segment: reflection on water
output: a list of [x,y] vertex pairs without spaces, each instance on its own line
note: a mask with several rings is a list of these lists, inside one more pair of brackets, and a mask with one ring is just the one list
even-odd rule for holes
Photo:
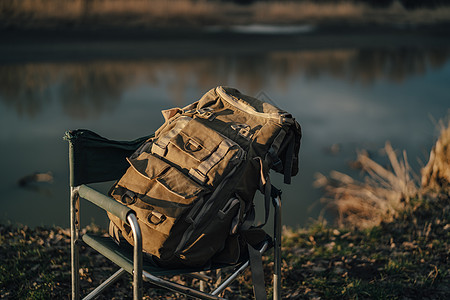
[[53,101],[60,101],[67,115],[74,118],[86,118],[114,108],[116,102],[119,101],[121,92],[131,84],[132,79],[129,75],[132,71],[131,69],[113,65],[96,63],[79,65],[75,64],[68,65],[42,64],[34,64],[6,66],[0,68],[0,99],[9,107],[15,108],[19,115],[26,115],[32,117],[44,110],[46,105]]
[[[319,208],[307,210],[320,196],[320,192],[312,188],[314,173],[346,168],[356,148],[369,148],[375,156],[386,140],[391,140],[395,147],[408,149],[409,157],[414,158],[428,151],[431,146],[435,132],[428,117],[441,118],[449,107],[450,49],[409,48],[405,49],[367,49],[269,52],[265,54],[206,57],[194,57],[182,59],[148,59],[140,61],[92,61],[80,63],[29,63],[0,66],[0,152],[2,171],[0,175],[0,219],[26,223],[30,225],[47,224],[68,225],[67,184],[67,145],[61,139],[64,130],[82,127],[92,129],[109,138],[132,139],[149,134],[163,122],[159,110],[175,106],[183,106],[195,100],[212,87],[219,85],[233,86],[250,95],[258,95],[261,91],[281,107],[293,113],[303,127],[304,136],[301,154],[301,175],[295,178],[292,186],[284,187],[285,203],[284,221],[289,225],[303,224],[311,217],[317,217]],[[20,189],[16,181],[29,173],[51,171],[55,182],[36,189]],[[339,151],[333,155],[323,150],[339,144]]]
[[442,67],[449,60],[450,52],[448,49],[440,49],[432,50],[428,49],[408,48],[409,49],[375,50],[344,50],[300,52],[294,53],[279,53],[272,55],[273,59],[273,63],[271,67],[277,66],[277,73],[284,74],[283,78],[285,79],[298,72],[304,73],[306,77],[313,79],[326,75],[354,82],[360,82],[368,84],[374,83],[377,80],[387,80],[395,82],[402,82],[407,78],[412,76],[424,74],[429,67],[433,69]]
[[371,84],[378,80],[386,80],[399,83],[412,76],[422,75],[430,69],[438,69],[446,63],[450,56],[450,51],[446,49],[428,50],[418,49],[382,50],[332,50],[270,53],[265,56],[209,58],[195,58],[187,60],[151,60],[136,62],[91,62],[80,64],[33,64],[0,66],[0,100],[10,107],[16,110],[18,114],[33,117],[46,107],[52,101],[60,102],[66,115],[73,118],[89,118],[115,109],[124,90],[142,82],[155,86],[164,86],[176,104],[184,103],[187,89],[193,85],[204,91],[220,83],[229,82],[254,95],[273,81],[283,90],[294,75],[301,75],[311,80],[326,76],[353,82],[361,82],[365,84]]

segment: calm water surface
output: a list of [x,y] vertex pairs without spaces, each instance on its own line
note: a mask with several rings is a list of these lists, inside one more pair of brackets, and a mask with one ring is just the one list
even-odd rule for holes
[[[411,163],[417,172],[420,168],[420,161],[425,162],[437,135],[434,121],[446,117],[450,104],[450,49],[430,49],[424,46],[411,48],[339,49],[269,51],[255,55],[238,54],[197,57],[145,59],[101,60],[84,60],[76,62],[22,62],[0,65],[0,221],[18,222],[32,226],[41,225],[53,225],[68,226],[69,208],[67,143],[61,138],[66,130],[86,127],[110,139],[129,140],[151,133],[162,124],[161,110],[176,106],[183,106],[195,101],[211,88],[220,85],[233,86],[248,94],[261,97],[292,113],[302,126],[304,134],[301,151],[301,173],[294,178],[291,186],[282,186],[284,193],[283,203],[284,223],[293,226],[303,225],[312,218],[317,218],[321,208],[319,201],[321,191],[313,188],[314,174],[336,170],[359,174],[349,169],[348,163],[355,158],[356,149],[367,149],[374,159],[381,161],[385,160],[380,150],[388,139],[396,149],[406,149]],[[18,179],[35,172],[52,172],[54,179],[52,183],[34,184],[19,188]],[[92,214],[83,222],[104,221],[104,215],[85,205]],[[282,179],[274,173],[274,181],[280,183]],[[330,152],[332,145],[339,151]]]

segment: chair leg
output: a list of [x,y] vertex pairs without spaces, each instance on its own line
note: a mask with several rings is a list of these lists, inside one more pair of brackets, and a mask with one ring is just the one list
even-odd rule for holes
[[275,208],[274,217],[274,264],[273,287],[273,300],[281,300],[281,235],[281,226],[282,228],[281,221],[281,198],[279,194],[277,197],[273,198],[273,204]]
[[179,284],[178,283],[163,279],[145,271],[142,271],[146,281],[166,289],[177,292],[181,293],[189,297],[200,299],[222,300],[223,298],[210,294]]
[[84,296],[83,300],[89,300],[94,299],[107,288],[119,279],[122,275],[127,274],[127,271],[122,268],[115,273],[111,276],[95,289],[85,297]]
[[143,269],[142,246],[142,236],[139,224],[136,217],[134,213],[129,213],[127,219],[132,229],[133,233],[134,244],[133,265],[133,300],[141,300],[143,295],[142,283],[143,279]]
[[250,264],[250,263],[251,262],[247,261],[244,263],[232,274],[217,287],[217,288],[210,294],[215,296],[220,294],[221,293],[238,277]]
[[[248,260],[242,264],[239,268],[235,269],[235,271],[222,282],[220,284],[211,294],[211,295],[216,296],[220,294],[227,287],[250,265],[250,260]],[[268,242],[266,242],[261,248],[259,251],[262,255],[267,249],[268,247]]]
[[71,252],[71,265],[72,287],[72,300],[80,300],[80,287],[79,264],[79,235],[80,229],[79,206],[79,196],[76,188],[71,187],[70,211],[71,215]]

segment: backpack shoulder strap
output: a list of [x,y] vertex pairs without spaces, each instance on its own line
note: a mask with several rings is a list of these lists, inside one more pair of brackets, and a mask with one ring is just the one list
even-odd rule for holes
[[260,300],[267,299],[266,291],[265,290],[264,273],[262,261],[262,256],[259,250],[256,249],[248,243],[248,249],[251,271],[252,275],[252,279],[254,294],[256,300]]
[[267,238],[267,234],[260,228],[253,227],[240,233],[247,246],[250,264],[251,269],[254,294],[256,300],[262,300],[267,298],[265,287],[264,276],[264,271],[262,261],[262,256],[261,252],[256,247]]

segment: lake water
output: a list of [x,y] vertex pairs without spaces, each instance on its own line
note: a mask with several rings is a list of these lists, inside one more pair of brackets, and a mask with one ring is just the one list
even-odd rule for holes
[[[300,173],[290,186],[281,186],[281,177],[274,173],[275,182],[283,189],[283,223],[292,226],[300,226],[319,215],[321,191],[312,187],[316,172],[326,174],[333,169],[358,175],[347,167],[358,149],[367,149],[375,160],[385,160],[379,151],[389,139],[395,149],[407,150],[409,160],[417,172],[420,168],[420,161],[426,162],[430,150],[438,134],[434,121],[446,117],[450,106],[450,47],[438,47],[423,45],[410,45],[395,47],[387,44],[358,46],[352,43],[342,46],[324,42],[318,47],[299,47],[287,40],[285,45],[252,51],[233,44],[234,51],[213,51],[205,56],[206,49],[196,49],[195,43],[178,50],[185,55],[172,55],[176,50],[127,53],[124,49],[116,50],[122,54],[111,57],[105,49],[98,51],[91,43],[83,55],[73,56],[64,49],[55,56],[39,54],[17,57],[17,51],[10,50],[11,59],[3,55],[0,64],[0,221],[36,225],[69,226],[69,202],[67,144],[62,138],[65,131],[71,129],[88,128],[110,139],[129,140],[151,133],[162,124],[161,110],[177,106],[181,107],[199,99],[208,90],[218,85],[232,86],[250,95],[261,97],[292,113],[302,126],[304,136],[300,153]],[[54,182],[34,184],[24,187],[17,185],[20,179],[35,172],[52,172]],[[97,221],[104,222],[104,215],[94,210],[89,205],[85,208],[93,213],[84,222]],[[125,41],[121,47],[137,48],[136,44]],[[77,43],[77,49],[84,49],[84,43]]]

